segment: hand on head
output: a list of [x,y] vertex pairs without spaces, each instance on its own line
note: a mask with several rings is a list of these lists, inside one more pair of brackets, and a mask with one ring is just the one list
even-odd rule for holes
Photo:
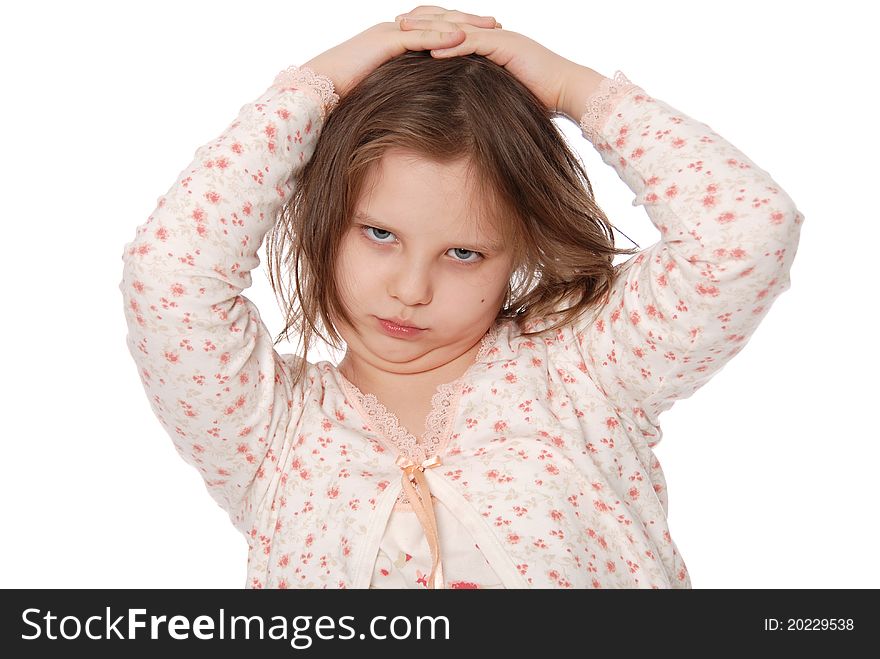
[[473,53],[484,56],[506,69],[528,88],[550,111],[557,111],[567,83],[577,65],[521,34],[503,29],[494,17],[447,10],[439,6],[421,5],[389,22],[380,23],[312,59],[303,65],[332,79],[337,93],[342,97],[361,80],[386,61],[409,50],[418,51],[430,50],[435,58],[460,56]]

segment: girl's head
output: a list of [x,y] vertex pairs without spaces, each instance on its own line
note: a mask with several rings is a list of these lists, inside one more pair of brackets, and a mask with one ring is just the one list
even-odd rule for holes
[[[397,366],[396,372],[418,372],[447,363],[473,346],[494,322],[513,317],[525,335],[531,321],[560,311],[559,320],[542,331],[551,332],[604,301],[614,278],[614,254],[635,252],[615,248],[610,223],[593,199],[592,188],[583,167],[552,120],[552,113],[504,68],[477,54],[436,60],[427,52],[408,51],[379,67],[352,89],[329,115],[310,161],[296,176],[294,196],[283,209],[268,239],[271,284],[277,294],[285,273],[292,279],[297,305],[290,304],[280,291],[288,319],[278,341],[293,329],[301,339],[305,358],[316,334],[338,349],[342,340],[370,362]],[[414,340],[393,339],[379,331],[377,317],[399,317],[427,330]]]

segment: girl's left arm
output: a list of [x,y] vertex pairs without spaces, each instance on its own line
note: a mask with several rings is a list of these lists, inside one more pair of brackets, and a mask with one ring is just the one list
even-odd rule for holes
[[633,205],[642,204],[662,238],[618,266],[619,272],[606,305],[575,323],[559,341],[560,351],[573,367],[587,373],[621,413],[638,424],[652,447],[660,438],[657,417],[677,400],[688,397],[711,378],[744,347],[776,298],[791,286],[790,273],[804,216],[771,176],[711,128],[650,95],[618,73],[614,78],[604,78],[589,96],[580,123],[584,135],[635,194]]

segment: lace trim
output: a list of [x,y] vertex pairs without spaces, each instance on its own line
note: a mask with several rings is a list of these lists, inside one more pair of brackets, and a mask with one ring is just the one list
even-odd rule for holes
[[[446,447],[452,417],[456,409],[461,390],[461,384],[469,375],[473,367],[485,359],[497,338],[499,331],[498,325],[494,324],[487,332],[483,338],[473,365],[461,376],[452,382],[439,385],[431,400],[431,411],[426,420],[425,432],[421,441],[402,426],[397,416],[386,408],[374,394],[365,394],[340,374],[340,378],[362,409],[381,437],[388,440],[393,444],[389,448],[396,449],[399,454],[418,464],[433,455],[441,453]],[[405,492],[401,491],[397,499],[397,504],[410,504]]]
[[595,144],[602,127],[610,115],[613,109],[622,98],[634,90],[644,91],[628,79],[619,69],[612,78],[604,78],[594,92],[587,101],[587,107],[580,120],[579,124],[586,138]]
[[308,67],[293,65],[277,74],[271,86],[281,90],[299,90],[308,94],[318,101],[322,109],[322,117],[326,118],[339,102],[339,95],[335,93],[334,83],[329,77],[317,73]]

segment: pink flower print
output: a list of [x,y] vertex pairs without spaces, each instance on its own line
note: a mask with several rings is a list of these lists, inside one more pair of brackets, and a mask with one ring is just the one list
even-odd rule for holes
[[179,402],[184,411],[185,415],[189,417],[193,418],[198,416],[198,414],[191,404],[184,400],[180,400]]
[[696,291],[701,295],[705,295],[713,297],[717,297],[720,293],[720,291],[717,287],[713,286],[708,286],[701,283],[696,286]]
[[486,473],[488,479],[499,483],[503,483],[512,481],[514,479],[511,476],[502,474],[497,470],[493,469]]
[[510,525],[510,520],[506,520],[502,517],[500,516],[495,517],[494,525],[498,527]]

